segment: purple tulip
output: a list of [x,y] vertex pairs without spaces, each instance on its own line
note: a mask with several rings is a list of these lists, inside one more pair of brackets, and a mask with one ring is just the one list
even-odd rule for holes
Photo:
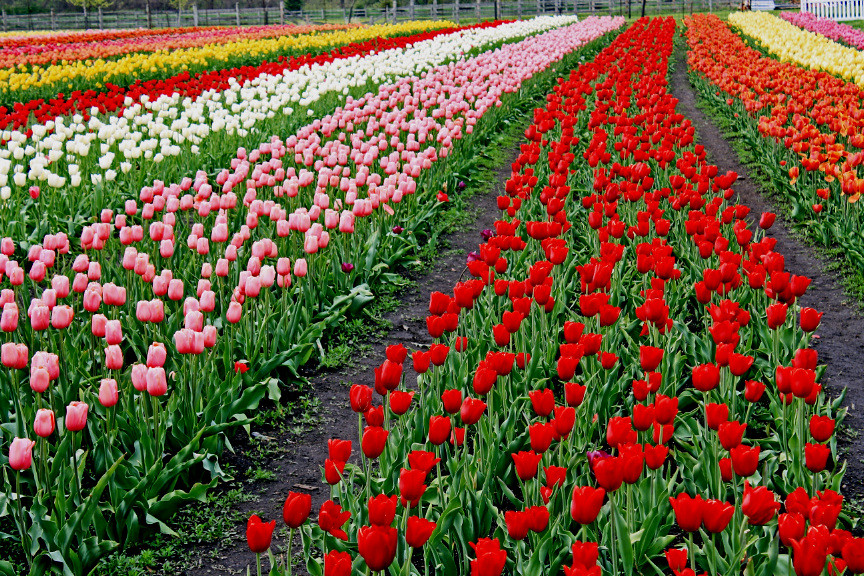
[[344,273],[349,273],[354,270],[354,266],[352,263],[344,262],[341,264],[341,268]]

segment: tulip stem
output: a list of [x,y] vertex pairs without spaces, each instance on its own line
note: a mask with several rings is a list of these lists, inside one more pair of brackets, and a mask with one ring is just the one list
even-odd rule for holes
[[72,441],[72,450],[73,472],[74,476],[77,495],[80,504],[83,500],[82,495],[81,484],[77,460],[77,436],[73,432]]
[[29,567],[31,558],[30,559],[29,548],[30,548],[27,537],[26,522],[25,524],[20,481],[20,471],[16,471],[16,499],[21,536],[21,542],[26,560]]
[[262,572],[261,571],[261,557],[260,553],[256,553],[256,554],[257,576],[261,576]]
[[286,569],[288,576],[291,576],[292,570],[292,548],[294,528],[289,528],[289,535],[287,545],[286,560],[285,558]]

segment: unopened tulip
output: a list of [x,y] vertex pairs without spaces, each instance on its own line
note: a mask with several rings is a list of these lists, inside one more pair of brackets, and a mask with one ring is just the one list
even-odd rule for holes
[[65,426],[68,431],[75,432],[81,431],[86,425],[89,406],[85,403],[77,401],[72,401],[67,407],[66,411]]
[[36,442],[25,438],[19,438],[15,437],[12,442],[9,449],[9,465],[13,470],[18,471],[29,469],[32,463],[32,449]]

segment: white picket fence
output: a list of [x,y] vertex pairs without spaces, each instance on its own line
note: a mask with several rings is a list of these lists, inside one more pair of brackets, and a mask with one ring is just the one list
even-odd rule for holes
[[838,21],[860,20],[864,18],[864,0],[801,0],[800,8],[801,12],[810,13],[820,18],[826,18]]

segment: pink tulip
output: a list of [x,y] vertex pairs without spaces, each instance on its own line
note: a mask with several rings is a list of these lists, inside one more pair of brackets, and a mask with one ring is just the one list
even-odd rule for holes
[[245,282],[244,291],[247,296],[253,298],[257,297],[260,293],[261,287],[261,278],[252,276],[254,277],[248,277]]
[[170,300],[175,301],[179,301],[183,299],[184,291],[184,287],[182,281],[178,279],[172,279],[169,284],[167,293]]
[[105,336],[106,342],[110,345],[119,345],[123,338],[122,329],[121,324],[119,320],[110,320],[106,322],[105,331]]
[[5,343],[0,346],[0,362],[5,367],[13,369],[22,369],[26,368],[29,356],[29,352],[27,346],[23,344]]
[[106,305],[117,306],[121,306],[125,305],[126,299],[126,289],[123,287],[119,287],[112,283],[106,283],[103,288],[103,298]]
[[67,406],[65,424],[66,429],[71,432],[77,432],[82,430],[86,425],[89,406],[85,403],[77,401],[73,401]]
[[102,379],[100,383],[100,388],[98,397],[101,404],[107,408],[116,405],[118,401],[118,389],[116,380],[112,379]]
[[167,393],[167,383],[166,374],[163,367],[156,367],[147,369],[146,382],[146,391],[152,396],[161,396]]
[[167,350],[164,344],[157,342],[150,345],[148,349],[147,362],[147,367],[163,367],[167,357]]
[[107,317],[101,314],[94,314],[91,319],[91,332],[95,337],[100,338],[104,338],[106,334]]
[[40,438],[47,438],[54,432],[55,426],[55,416],[53,411],[48,409],[39,409],[35,415],[34,424],[34,431]]
[[0,251],[3,255],[10,256],[14,253],[15,249],[15,245],[13,240],[9,237],[4,237],[0,242]]
[[43,305],[36,305],[30,313],[30,318],[31,328],[36,331],[41,331],[47,329],[50,324],[50,311],[48,307]]
[[116,345],[110,345],[105,348],[105,367],[110,370],[121,370],[123,367],[123,356],[120,347]]
[[229,261],[221,257],[217,262],[215,270],[216,277],[226,277],[229,272]]
[[41,367],[31,367],[30,378],[29,382],[32,390],[37,393],[44,393],[47,389],[50,383],[50,377],[47,368]]
[[133,364],[131,372],[131,378],[134,389],[140,392],[146,390],[146,378],[148,367],[142,364]]
[[18,471],[29,469],[32,463],[32,449],[36,442],[25,438],[16,438],[11,443],[9,451],[9,462],[10,466],[13,470]]
[[158,298],[150,301],[150,321],[153,323],[161,323],[164,319],[164,302]]
[[144,300],[136,302],[136,317],[138,321],[142,322],[146,322],[150,321],[151,316],[150,303],[151,302]]
[[294,268],[293,272],[295,276],[301,278],[306,276],[308,271],[307,262],[304,258],[300,258],[295,261]]
[[194,332],[185,328],[174,332],[174,342],[178,353],[183,354],[188,354],[192,353],[193,348]]
[[100,294],[94,290],[90,289],[87,289],[84,294],[83,302],[83,306],[86,311],[91,312],[96,312],[100,307],[102,302],[102,298]]
[[13,332],[17,329],[19,316],[19,311],[17,305],[14,303],[8,303],[3,306],[2,313],[0,316],[0,329],[4,332]]
[[56,380],[59,376],[59,356],[56,354],[50,353],[43,351],[36,351],[33,355],[31,367],[38,367],[45,368],[48,372],[50,380]]
[[88,280],[93,281],[97,281],[101,279],[101,266],[99,262],[90,262],[87,269],[87,274]]
[[57,294],[57,298],[63,299],[69,296],[69,276],[54,276],[51,280],[51,286]]
[[237,301],[233,301],[229,303],[228,309],[226,313],[226,320],[230,323],[235,324],[239,322],[241,318],[242,314],[242,307]]
[[215,346],[218,334],[218,331],[214,325],[208,325],[203,328],[203,334],[204,346],[207,348],[211,348]]
[[75,277],[72,284],[72,291],[77,294],[81,294],[85,292],[88,284],[87,276],[81,273],[77,273]]
[[41,282],[45,279],[46,273],[46,267],[44,263],[40,261],[37,261],[32,264],[29,274],[29,278],[36,283]]
[[192,311],[185,315],[184,320],[184,328],[197,332],[201,332],[203,329],[204,318],[202,313],[196,310]]
[[51,324],[54,329],[65,329],[70,325],[74,317],[74,311],[72,307],[65,305],[57,306],[52,310],[51,319]]
[[215,310],[216,300],[215,293],[211,290],[206,290],[201,293],[200,299],[200,308],[202,312],[212,312]]

